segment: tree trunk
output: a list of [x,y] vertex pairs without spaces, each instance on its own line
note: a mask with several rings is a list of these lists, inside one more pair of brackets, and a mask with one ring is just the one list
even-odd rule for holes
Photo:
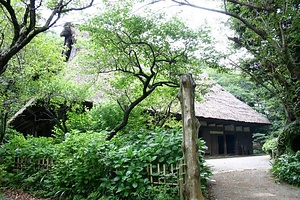
[[180,92],[178,96],[181,103],[181,107],[183,128],[183,139],[182,146],[184,158],[184,173],[185,171],[184,177],[185,181],[183,191],[183,198],[186,200],[204,200],[201,189],[200,174],[200,170],[198,152],[198,132],[200,125],[199,120],[195,117],[194,100],[194,89],[195,85],[191,74],[184,74],[180,76]]
[[296,152],[300,150],[300,121],[299,119],[291,122],[287,120],[287,125],[286,123],[285,127],[278,137],[277,150],[277,157],[285,153],[287,149]]
[[4,137],[6,133],[6,129],[7,123],[8,113],[4,111],[3,113],[0,113],[1,120],[0,123],[0,144],[4,143],[3,142]]
[[[108,134],[106,139],[109,140],[111,140],[118,132],[119,131],[123,129],[128,123],[129,117],[131,112],[134,108],[151,94],[155,89],[158,85],[154,87],[153,87],[147,91],[145,90],[141,96],[134,101],[130,103],[124,111],[123,119],[122,120],[119,124],[115,126],[113,130],[111,130],[109,134]],[[144,86],[144,88],[148,88],[146,87]]]
[[296,152],[300,150],[300,102],[299,104],[300,99],[298,94],[300,89],[297,90],[299,91],[295,90],[294,97],[295,98],[289,98],[290,102],[284,101],[282,101],[283,106],[285,111],[286,119],[285,126],[281,133],[280,133],[278,137],[277,150],[277,157],[283,154],[288,150],[292,150],[292,151]]

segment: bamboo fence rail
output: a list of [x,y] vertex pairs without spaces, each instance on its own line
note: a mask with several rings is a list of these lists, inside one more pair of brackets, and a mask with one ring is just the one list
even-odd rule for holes
[[[180,163],[176,164],[167,164],[161,163],[155,164],[151,164],[146,168],[149,180],[151,186],[164,185],[175,186],[179,186],[179,190],[178,191],[181,196],[182,194],[182,187],[184,182],[184,178],[183,165],[181,161]],[[33,167],[33,169],[38,170],[46,170],[46,171],[50,170],[53,165],[54,161],[54,160],[49,158],[39,159],[38,161],[28,158],[15,158],[15,168],[20,171],[28,169],[29,166]],[[35,162],[34,166],[32,163]]]

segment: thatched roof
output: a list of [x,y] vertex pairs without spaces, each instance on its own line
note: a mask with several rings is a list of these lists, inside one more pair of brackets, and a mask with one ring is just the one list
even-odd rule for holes
[[267,124],[271,124],[270,121],[245,103],[241,101],[234,96],[219,85],[218,84],[214,84],[208,93],[204,97],[205,101],[200,103],[195,101],[195,115],[198,117],[209,119],[226,120],[233,121],[250,123],[266,125]]
[[16,112],[14,116],[9,119],[7,123],[9,124],[14,121],[17,117],[21,116],[25,110],[36,103],[36,99],[35,98],[31,98],[25,105],[26,106],[23,106],[17,113]]

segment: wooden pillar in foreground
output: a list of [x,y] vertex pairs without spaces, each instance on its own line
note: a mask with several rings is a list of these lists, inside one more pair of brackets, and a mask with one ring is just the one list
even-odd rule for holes
[[180,91],[178,95],[181,104],[181,108],[183,128],[183,139],[182,146],[184,158],[185,165],[184,166],[184,177],[183,196],[184,200],[204,200],[201,189],[200,174],[200,170],[198,154],[198,133],[200,125],[199,120],[195,117],[194,100],[194,92],[195,84],[191,74],[184,74],[180,76]]

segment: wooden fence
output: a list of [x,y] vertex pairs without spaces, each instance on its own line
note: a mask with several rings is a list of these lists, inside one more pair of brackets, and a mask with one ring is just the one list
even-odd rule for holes
[[161,185],[178,186],[178,193],[180,197],[180,199],[183,199],[183,192],[184,176],[183,165],[181,161],[179,164],[168,164],[170,165],[164,164],[157,164],[153,165],[151,164],[147,167],[147,171],[150,183],[152,186],[157,185]]
[[[149,181],[151,185],[151,186],[160,185],[178,186],[178,193],[182,199],[183,192],[182,191],[183,186],[184,182],[184,176],[183,165],[181,161],[180,163],[176,164],[165,164],[161,163],[155,164],[151,164],[146,168],[148,176]],[[50,169],[54,162],[53,159],[46,158],[35,161],[34,165],[32,165],[34,161],[32,159],[20,158],[15,158],[15,168],[20,171],[25,170],[30,166],[35,170],[50,170]]]
[[176,186],[180,185],[180,180],[183,180],[183,168],[181,164],[164,164],[160,163],[154,165],[150,164],[147,168],[147,172],[149,176],[149,180],[151,185],[165,185]]
[[[174,164],[165,164],[160,163],[156,164],[151,164],[146,168],[148,175],[149,181],[152,186],[157,185],[163,185],[178,186],[181,184],[179,183],[183,181],[183,168],[182,163]],[[27,158],[15,158],[15,168],[21,170],[21,171],[27,169],[30,165],[33,169],[38,170],[46,170],[48,171],[54,163],[53,159],[48,158],[40,159],[33,164],[33,159]]]
[[42,159],[38,159],[40,160],[34,162],[32,159],[28,158],[15,158],[15,168],[22,171],[23,169],[24,171],[27,167],[31,166],[36,170],[49,170],[53,164],[53,159],[46,158]]

